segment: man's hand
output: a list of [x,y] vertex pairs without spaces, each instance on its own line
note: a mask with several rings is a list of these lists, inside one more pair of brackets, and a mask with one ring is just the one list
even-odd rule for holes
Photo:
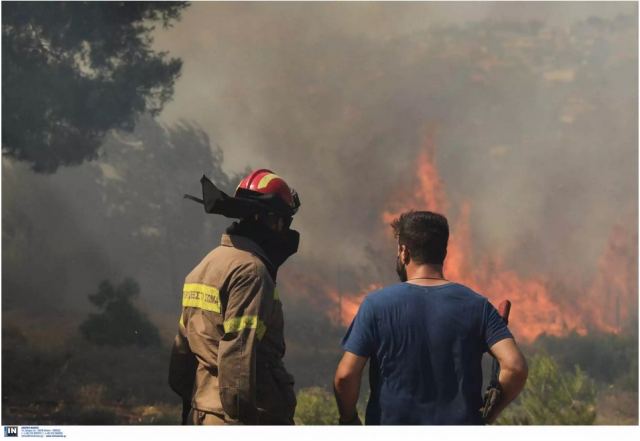
[[354,417],[349,421],[345,421],[340,418],[339,419],[338,424],[341,425],[362,425],[362,422],[357,412],[356,412]]
[[486,421],[489,424],[493,423],[508,404],[516,398],[525,385],[528,374],[528,367],[525,359],[515,342],[513,338],[508,338],[499,341],[490,348],[490,352],[497,360],[500,366],[499,383],[501,391],[500,397],[488,414]]
[[357,355],[349,352],[345,352],[338,366],[334,380],[334,391],[340,415],[340,424],[349,425],[362,425],[356,410],[363,368],[366,364],[368,358]]

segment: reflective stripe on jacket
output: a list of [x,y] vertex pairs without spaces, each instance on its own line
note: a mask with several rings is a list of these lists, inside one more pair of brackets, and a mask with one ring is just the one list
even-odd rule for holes
[[[247,424],[292,424],[296,402],[293,387],[293,377],[285,370],[282,360],[285,351],[282,307],[272,278],[263,262],[267,257],[258,245],[246,237],[223,235],[220,246],[211,251],[186,277],[183,292],[179,329],[172,352],[170,379],[184,373],[185,346],[195,355],[197,362],[192,395],[192,407],[199,410],[223,415],[226,421]],[[189,383],[174,380],[174,384]]]

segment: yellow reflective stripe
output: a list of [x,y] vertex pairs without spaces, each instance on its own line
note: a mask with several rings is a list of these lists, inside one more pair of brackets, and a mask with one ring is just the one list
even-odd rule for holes
[[188,283],[184,285],[183,292],[200,292],[217,296],[220,294],[217,288],[208,285],[195,283]]
[[256,329],[256,333],[259,340],[261,339],[266,331],[266,327],[264,323],[256,316],[243,316],[241,317],[237,317],[226,320],[223,324],[225,333],[239,332],[244,329]]
[[274,174],[268,174],[264,176],[263,176],[258,183],[257,187],[258,189],[262,189],[266,187],[273,179],[279,178],[280,177]]
[[202,284],[190,283],[184,285],[183,292],[183,307],[193,307],[213,312],[220,313],[221,309],[219,292],[217,288]]
[[276,289],[274,289],[274,300],[275,300],[279,301],[280,299],[279,291]]
[[184,327],[183,315],[182,314],[180,315],[179,324],[180,326]]

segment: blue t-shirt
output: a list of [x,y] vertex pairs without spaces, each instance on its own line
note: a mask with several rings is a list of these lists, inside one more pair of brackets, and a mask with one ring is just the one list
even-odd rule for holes
[[495,343],[512,335],[497,311],[486,298],[462,285],[454,283],[429,287],[399,283],[369,294],[362,303],[342,342],[344,350],[370,359],[370,394],[365,421],[367,425],[392,424],[424,425],[429,424],[484,424],[479,411],[483,403],[481,358],[484,352]]

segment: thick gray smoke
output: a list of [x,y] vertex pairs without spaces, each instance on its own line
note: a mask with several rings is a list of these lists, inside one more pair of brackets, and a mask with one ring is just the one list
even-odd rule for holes
[[414,162],[422,148],[425,126],[436,128],[436,160],[455,216],[457,203],[467,199],[472,205],[472,228],[478,253],[502,254],[523,274],[585,275],[593,271],[614,223],[636,227],[637,210],[637,8],[630,4],[577,3],[327,4],[274,4],[196,4],[173,31],[158,35],[158,47],[167,47],[184,59],[184,74],[176,89],[176,100],[164,112],[163,119],[194,118],[221,143],[230,168],[269,166],[290,181],[302,195],[303,207],[295,223],[304,235],[299,259],[316,261],[320,267],[350,265],[367,266],[367,278],[392,279],[393,255],[371,260],[371,252],[394,253],[388,244],[379,245],[380,214],[399,190],[413,191]]
[[[226,191],[232,191],[231,179],[221,170],[222,154],[201,130],[187,123],[164,127],[150,119],[142,119],[132,134],[113,134],[105,141],[100,159],[80,166],[63,168],[53,175],[36,175],[23,164],[3,158],[3,308],[27,310],[34,315],[51,315],[77,316],[89,308],[88,295],[95,292],[100,281],[106,279],[116,282],[131,276],[141,284],[143,309],[157,313],[169,312],[174,317],[180,302],[181,282],[193,264],[217,244],[224,227],[231,221],[205,215],[202,207],[183,198],[184,193],[201,194],[199,179],[203,172]],[[165,325],[173,332],[175,323],[173,319]]]
[[[285,178],[300,192],[303,206],[293,225],[303,233],[300,252],[286,267],[312,274],[341,289],[354,291],[371,282],[390,282],[395,278],[393,241],[384,239],[381,215],[399,194],[411,195],[415,185],[415,166],[427,130],[435,134],[436,159],[455,221],[460,202],[470,201],[475,254],[503,255],[522,275],[547,274],[561,279],[567,273],[580,277],[594,271],[613,225],[637,225],[637,10],[634,4],[577,3],[494,4],[278,3],[244,4],[194,3],[174,29],[156,31],[156,46],[184,60],[184,73],[176,84],[175,98],[161,116],[168,129],[143,120],[132,139],[115,134],[105,146],[101,160],[46,177],[34,175],[18,164],[3,165],[3,283],[5,308],[35,299],[45,311],[87,310],[87,296],[102,278],[136,277],[142,283],[142,299],[148,309],[177,313],[180,281],[201,256],[214,245],[227,220],[205,216],[200,207],[180,198],[184,192],[198,193],[200,173],[206,172],[229,189],[246,167],[270,167]],[[197,122],[201,128],[174,125],[181,120]]]

